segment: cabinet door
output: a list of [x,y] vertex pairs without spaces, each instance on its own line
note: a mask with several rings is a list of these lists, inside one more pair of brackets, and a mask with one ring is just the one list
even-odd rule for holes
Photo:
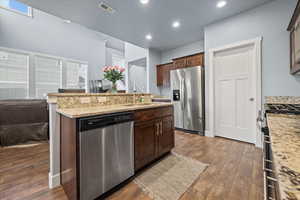
[[164,67],[163,72],[163,85],[166,86],[170,86],[170,70],[172,69],[173,65],[173,63],[168,63],[170,64],[166,64]]
[[158,146],[158,152],[159,156],[168,152],[171,151],[172,148],[174,148],[174,129],[173,120],[173,116],[169,116],[161,119],[160,124],[160,128]]
[[291,20],[288,29],[289,32],[290,30],[290,60],[290,73],[294,75],[300,75],[300,31],[300,1],[298,1],[298,2]]
[[173,63],[169,63],[167,64],[157,65],[157,86],[169,86],[170,84],[170,70],[173,66]]
[[187,59],[187,67],[202,66],[203,66],[204,54],[200,53],[202,54],[197,54],[192,56],[188,56]]
[[176,69],[185,68],[186,66],[186,57],[182,58],[176,59],[174,61],[174,69]]
[[164,83],[164,72],[163,65],[157,65],[157,86],[162,86]]
[[300,38],[300,17],[298,24],[297,22],[294,28],[291,32],[291,36],[290,34],[291,40],[291,73],[294,74],[300,74]]
[[156,158],[157,151],[156,147],[157,139],[157,125],[156,121],[148,121],[150,122],[138,123],[135,126],[134,138],[135,156],[135,171],[139,170],[140,169],[152,161]]

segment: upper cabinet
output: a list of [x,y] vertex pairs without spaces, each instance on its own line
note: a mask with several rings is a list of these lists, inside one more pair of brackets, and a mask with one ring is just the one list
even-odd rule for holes
[[202,53],[203,54],[198,54],[190,56],[189,55],[186,59],[186,65],[187,67],[202,66],[204,65],[204,54]]
[[186,67],[187,61],[186,57],[181,58],[173,59],[173,67],[174,65],[173,69],[178,69]]
[[182,69],[183,68],[198,66],[204,66],[204,53],[200,53],[196,54],[179,58],[175,58],[172,63],[157,65],[157,86],[170,86],[170,70]]
[[296,74],[300,74],[300,1],[298,1],[298,3],[292,18],[288,28],[288,30],[290,33],[290,56],[291,62],[290,69],[290,73],[294,75]]
[[173,63],[169,63],[165,64],[157,65],[157,86],[169,86],[170,84],[170,71],[173,67]]
[[180,58],[173,59],[174,64],[174,68],[172,69],[177,69],[190,67],[199,66],[203,66],[204,64],[204,53],[198,53],[200,54],[196,54]]

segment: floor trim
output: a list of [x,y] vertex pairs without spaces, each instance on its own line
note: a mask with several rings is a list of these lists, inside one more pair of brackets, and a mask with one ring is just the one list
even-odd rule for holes
[[53,177],[49,172],[49,188],[52,189],[56,187],[60,186],[60,174],[53,175]]

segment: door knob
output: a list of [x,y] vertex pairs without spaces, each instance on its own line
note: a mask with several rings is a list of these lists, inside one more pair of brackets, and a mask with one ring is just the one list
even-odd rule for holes
[[254,98],[251,98],[248,100],[253,101],[254,101]]

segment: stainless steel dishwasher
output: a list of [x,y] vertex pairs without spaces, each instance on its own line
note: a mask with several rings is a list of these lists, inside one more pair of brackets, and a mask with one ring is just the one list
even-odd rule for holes
[[124,181],[134,175],[134,149],[133,134],[134,128],[133,113],[118,113],[120,114],[104,115],[80,119],[79,124],[79,136],[80,168],[79,170],[80,176],[79,180],[80,184],[80,200],[86,200],[95,199],[101,195]]

